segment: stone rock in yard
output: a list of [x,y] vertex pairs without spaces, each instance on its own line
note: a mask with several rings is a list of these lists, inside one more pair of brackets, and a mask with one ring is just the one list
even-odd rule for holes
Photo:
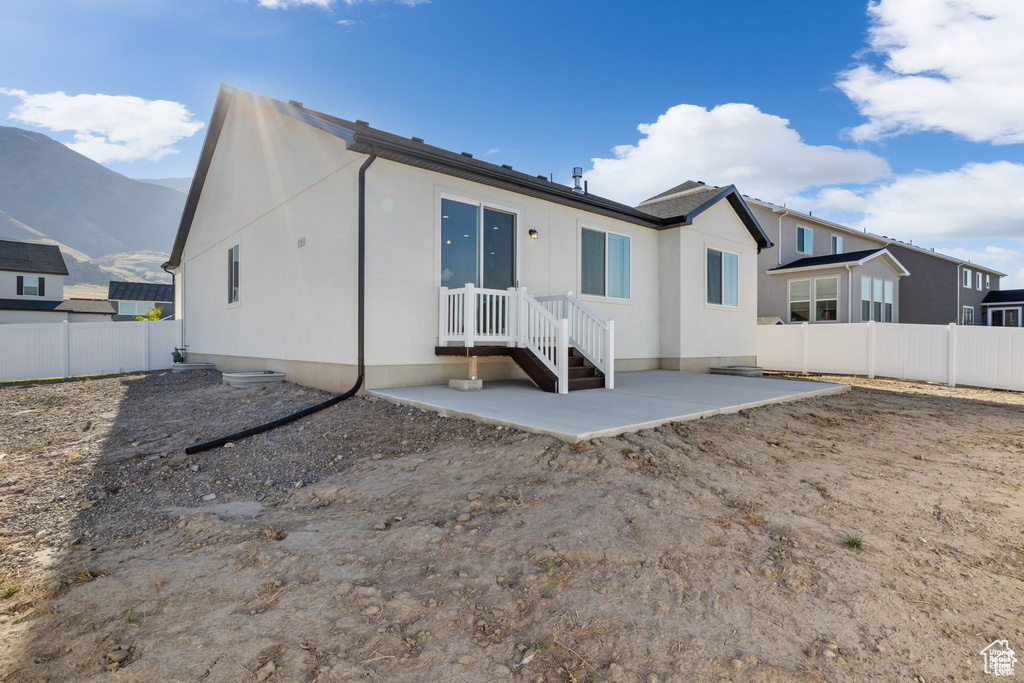
[[217,494],[211,493],[212,494],[207,494],[202,496],[202,500],[205,501],[211,501],[216,499],[217,498]]

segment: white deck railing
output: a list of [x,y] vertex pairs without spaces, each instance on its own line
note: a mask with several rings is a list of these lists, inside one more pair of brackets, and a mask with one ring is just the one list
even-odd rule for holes
[[528,348],[557,378],[558,393],[568,393],[569,346],[578,349],[605,377],[605,388],[614,388],[614,322],[600,319],[569,292],[563,295],[534,298],[524,288],[503,290],[480,288],[469,284],[459,289],[441,288],[439,314],[439,346],[458,341],[468,348],[480,344],[499,343]]

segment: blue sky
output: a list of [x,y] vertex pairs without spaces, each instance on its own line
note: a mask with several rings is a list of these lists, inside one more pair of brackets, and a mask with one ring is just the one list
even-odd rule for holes
[[593,191],[631,204],[689,178],[736,185],[750,195],[979,260],[1013,274],[1013,283],[1024,287],[1024,61],[1024,11],[1017,0],[885,0],[871,7],[865,2],[798,2],[666,3],[326,0],[58,0],[0,5],[5,40],[0,45],[0,109],[6,124],[42,131],[131,177],[184,177],[192,173],[220,81],[349,118],[362,118],[381,128],[569,182],[571,166],[584,166]]

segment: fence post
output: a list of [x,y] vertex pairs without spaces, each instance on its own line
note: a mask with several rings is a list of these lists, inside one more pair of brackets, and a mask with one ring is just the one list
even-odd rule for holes
[[150,342],[151,332],[149,322],[148,320],[143,320],[139,324],[143,325],[144,366],[144,370],[147,371],[151,370],[151,363]]
[[607,324],[605,349],[606,381],[605,387],[608,389],[614,389],[614,320],[608,320]]
[[877,331],[874,320],[869,320],[867,324],[868,342],[868,359],[867,375],[869,379],[873,379],[875,375],[876,365],[876,357]]
[[61,336],[61,349],[62,377],[67,379],[70,375],[70,325],[68,320],[62,321]]
[[558,320],[557,351],[557,383],[558,393],[563,394],[567,394],[569,389],[568,366],[568,355],[569,321],[565,317]]
[[474,347],[474,337],[476,313],[476,296],[473,283],[467,283],[465,288],[464,323],[465,347]]
[[801,374],[808,374],[809,343],[809,324],[806,322],[801,323]]
[[948,365],[947,374],[948,386],[952,387],[956,387],[956,341],[957,323],[950,323],[948,326],[948,341],[947,345],[948,351]]
[[438,345],[443,346],[447,344],[447,338],[448,318],[449,314],[448,309],[448,304],[447,287],[442,286],[439,291],[439,310]]

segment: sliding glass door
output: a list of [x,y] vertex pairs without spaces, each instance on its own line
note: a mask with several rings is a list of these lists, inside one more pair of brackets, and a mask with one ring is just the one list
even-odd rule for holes
[[451,288],[459,288],[469,284],[495,289],[505,289],[516,286],[516,215],[511,213],[476,204],[447,199],[441,199],[441,285]]

